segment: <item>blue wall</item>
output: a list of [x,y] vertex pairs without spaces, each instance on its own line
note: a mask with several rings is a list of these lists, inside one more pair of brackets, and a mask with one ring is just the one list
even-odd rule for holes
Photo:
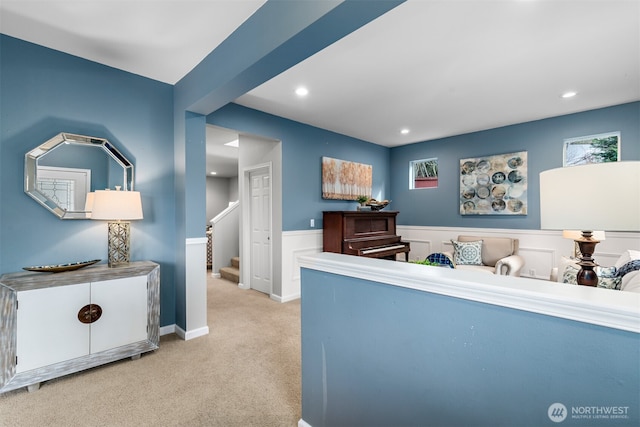
[[[199,237],[204,213],[204,191],[186,185],[205,168],[200,157],[193,166],[193,158],[203,151],[203,130],[189,134],[190,150],[175,142],[174,127],[186,121],[174,121],[174,93],[181,94],[178,88],[5,36],[0,34],[1,79],[0,120],[0,273],[16,271],[27,265],[62,263],[97,258],[106,259],[106,224],[90,221],[60,221],[23,192],[23,154],[61,131],[106,137],[136,165],[135,188],[142,192],[145,219],[133,224],[133,259],[151,259],[162,265],[162,301],[161,326],[176,323],[184,327],[184,286],[177,288],[175,278],[184,278],[184,264],[177,255],[184,251],[183,237]],[[390,209],[400,210],[399,224],[538,229],[539,225],[537,175],[539,171],[562,165],[562,138],[618,130],[622,132],[622,160],[640,160],[640,102],[390,149],[232,104],[227,105],[207,117],[207,122],[239,131],[282,141],[283,165],[283,231],[309,229],[309,219],[316,218],[316,227],[321,228],[322,210],[354,210],[355,202],[323,200],[321,196],[321,158],[325,156],[371,164],[374,170],[373,197],[393,200]],[[461,217],[458,213],[458,162],[459,158],[518,151],[529,151],[529,215],[525,217]],[[409,192],[406,188],[408,161],[426,157],[438,157],[440,162],[440,188]],[[185,232],[185,223],[193,224],[193,232]],[[176,131],[184,139],[188,132]],[[176,306],[182,313],[176,320]],[[198,124],[204,120],[193,115]],[[307,37],[313,37],[315,26]],[[185,180],[185,169],[191,172]]]
[[101,221],[79,220],[59,220],[23,192],[24,154],[61,131],[107,138],[135,165],[135,189],[141,191],[144,219],[132,223],[132,260],[150,259],[161,264],[161,326],[175,323],[175,293],[173,288],[175,236],[173,143],[172,86],[128,73],[0,34],[1,79],[0,122],[0,273],[18,271],[25,266],[63,263],[93,259],[107,260],[107,225]]
[[600,406],[628,407],[628,419],[565,419],[562,426],[631,426],[640,423],[640,396],[637,391],[640,380],[640,344],[638,334],[507,308],[402,288],[303,268],[301,273],[302,287],[302,419],[313,427],[334,426],[543,426],[558,425],[549,419],[547,412],[550,405],[559,401],[567,407]]
[[[539,173],[544,170],[561,167],[563,163],[563,139],[616,131],[621,131],[621,160],[640,160],[640,101],[627,104],[478,132],[392,148],[390,160],[390,187],[393,200],[393,208],[400,211],[398,224],[461,227],[531,229],[540,229],[539,200]],[[471,215],[463,216],[459,214],[459,159],[514,152],[528,151],[528,212],[527,216],[489,215]],[[439,188],[408,190],[409,161],[433,157],[438,158],[439,172]]]
[[373,165],[373,196],[378,199],[391,198],[388,187],[389,165],[389,149],[363,141],[257,111],[234,104],[229,104],[207,117],[207,123],[238,131],[282,141],[283,178],[282,191],[283,231],[308,229],[310,218],[316,219],[316,228],[322,228],[322,210],[354,210],[357,203],[353,201],[339,201],[322,199],[321,181],[322,177],[321,160],[323,156]]
[[[531,229],[540,229],[538,176],[541,171],[562,166],[563,139],[614,131],[621,131],[621,160],[640,160],[640,101],[616,106],[441,139],[391,148],[386,148],[236,105],[230,104],[207,117],[207,123],[239,131],[283,141],[283,231],[309,229],[309,218],[316,218],[316,225],[321,228],[322,210],[354,210],[354,203],[325,200],[321,198],[321,158],[325,156],[371,164],[374,172],[373,197],[393,200],[388,209],[399,210],[398,224],[461,227]],[[461,158],[476,157],[527,150],[528,156],[528,214],[524,216],[505,216],[485,215],[463,216],[459,214],[459,162]],[[439,158],[439,187],[434,189],[408,190],[409,161],[432,157]]]

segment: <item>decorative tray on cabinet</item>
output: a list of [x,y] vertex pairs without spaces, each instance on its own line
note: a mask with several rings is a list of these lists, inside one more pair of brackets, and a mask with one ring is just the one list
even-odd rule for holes
[[23,267],[23,269],[28,271],[43,272],[51,272],[55,273],[76,270],[96,263],[100,261],[100,259],[94,259],[96,260],[85,261],[63,264],[43,266],[37,266]]

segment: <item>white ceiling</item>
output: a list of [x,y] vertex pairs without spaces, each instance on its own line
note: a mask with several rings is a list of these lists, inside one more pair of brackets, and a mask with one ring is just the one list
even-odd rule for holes
[[[0,31],[8,35],[159,81],[174,84],[189,72],[267,0],[170,0],[166,1],[148,0],[0,0]],[[198,3],[198,7],[192,7],[193,3]]]
[[[640,100],[640,0],[410,0],[236,100],[241,105],[390,147]],[[0,1],[0,32],[157,80],[173,84],[186,74],[248,17],[263,4],[263,0],[200,0],[197,8],[181,6],[187,1],[115,0],[56,1],[4,0]],[[310,93],[304,100],[296,97],[293,90],[299,85],[308,86]],[[559,96],[570,89],[579,93],[574,98],[564,99]],[[411,130],[406,136],[398,132],[405,127]]]
[[[524,1],[520,0],[484,1],[446,1],[410,0],[238,99],[240,104],[386,146],[396,146],[613,105],[640,99],[640,1]],[[305,99],[296,99],[293,90],[297,84],[306,84],[311,92]],[[579,93],[573,99],[563,99],[559,96],[568,89]],[[407,136],[399,133],[403,126],[412,130]]]

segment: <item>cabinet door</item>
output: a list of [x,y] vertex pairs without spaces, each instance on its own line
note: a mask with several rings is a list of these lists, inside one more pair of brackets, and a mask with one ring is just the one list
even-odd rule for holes
[[91,324],[91,339],[90,352],[94,353],[141,341],[147,339],[147,276],[142,276],[131,277],[97,282],[91,282],[91,303],[99,305],[102,309],[102,316],[95,322]]
[[16,372],[18,373],[87,355],[89,350],[90,325],[81,323],[78,319],[78,313],[82,307],[88,304],[90,296],[90,283],[52,287],[18,292],[17,329],[17,358]]

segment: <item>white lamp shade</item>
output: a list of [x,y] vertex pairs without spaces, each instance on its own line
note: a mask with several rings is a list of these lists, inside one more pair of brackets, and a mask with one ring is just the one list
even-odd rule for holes
[[[582,230],[563,230],[562,237],[568,239],[574,240],[578,240],[582,238]],[[601,241],[605,240],[605,231],[592,231],[592,238],[596,240]]]
[[93,200],[93,204],[91,212],[91,218],[97,220],[134,220],[143,219],[142,207],[140,193],[136,191],[127,191],[99,190],[94,192]]
[[93,207],[93,202],[95,193],[93,192],[88,192],[86,196],[85,205],[85,211],[91,211]]
[[542,229],[565,230],[640,231],[640,161],[630,161],[626,162],[612,162],[566,167],[540,172],[540,212]]

